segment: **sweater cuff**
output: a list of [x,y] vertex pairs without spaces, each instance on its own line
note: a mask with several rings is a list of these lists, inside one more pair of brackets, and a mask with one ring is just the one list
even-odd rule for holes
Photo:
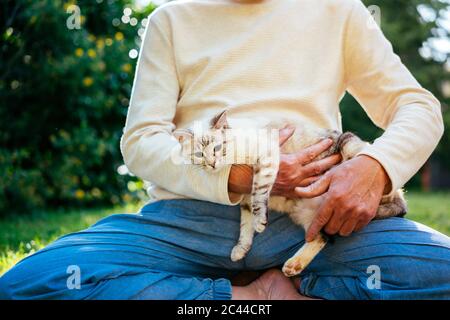
[[400,177],[398,177],[397,172],[394,165],[391,160],[376,148],[372,145],[368,145],[370,146],[365,147],[362,151],[357,154],[357,156],[361,155],[365,155],[371,157],[379,162],[386,172],[390,180],[391,184],[391,190],[383,196],[391,196],[399,189],[404,185],[400,181]]

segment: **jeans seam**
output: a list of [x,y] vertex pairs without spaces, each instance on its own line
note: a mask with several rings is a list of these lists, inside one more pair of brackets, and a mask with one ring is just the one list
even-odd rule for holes
[[321,290],[318,292],[314,294],[309,293],[311,292],[306,292],[306,289],[304,290],[305,292],[300,291],[300,293],[308,296],[311,297],[321,298],[324,299],[322,296],[322,295],[331,291],[332,291],[347,287],[344,285],[337,285],[339,286],[335,286],[325,289]]
[[355,268],[348,263],[346,262],[337,260],[326,254],[323,254],[323,256],[327,259],[332,262],[343,266],[357,273],[358,274],[366,276],[367,274],[356,268]]

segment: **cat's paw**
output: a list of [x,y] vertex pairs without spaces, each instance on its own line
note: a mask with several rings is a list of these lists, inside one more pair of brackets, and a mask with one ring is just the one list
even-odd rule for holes
[[247,254],[247,250],[241,246],[240,245],[236,245],[232,250],[231,255],[231,260],[234,262],[236,262],[243,259],[246,255]]
[[304,267],[301,262],[302,261],[298,257],[294,257],[287,260],[282,269],[282,271],[286,277],[291,277],[295,276],[299,274],[303,271]]
[[259,216],[255,216],[253,223],[253,227],[256,232],[259,233],[263,232],[264,231],[266,227],[268,222],[266,217],[262,215],[257,215]]

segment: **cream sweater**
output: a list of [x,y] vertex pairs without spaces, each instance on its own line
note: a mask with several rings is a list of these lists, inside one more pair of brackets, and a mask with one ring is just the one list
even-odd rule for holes
[[318,126],[341,130],[339,103],[347,90],[357,99],[374,123],[385,130],[384,134],[362,152],[376,159],[383,165],[391,180],[394,190],[402,186],[419,170],[436,146],[443,132],[440,104],[430,92],[421,87],[393,51],[390,43],[372,21],[369,13],[360,0],[263,0],[253,3],[244,3],[232,0],[179,0],[161,6],[150,15],[141,50],[121,147],[125,163],[131,172],[152,184],[148,191],[152,200],[180,198],[190,198],[231,205],[228,193],[229,165],[219,173],[210,173],[191,165],[177,165],[171,161],[171,151],[178,143],[172,136],[173,129],[189,127],[194,121],[211,117],[222,110],[229,109],[229,117],[238,118],[261,116],[267,119],[284,118],[306,120]]

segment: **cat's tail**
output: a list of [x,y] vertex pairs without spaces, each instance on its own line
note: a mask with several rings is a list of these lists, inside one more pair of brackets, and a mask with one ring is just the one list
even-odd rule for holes
[[376,215],[375,219],[383,219],[391,217],[402,217],[406,215],[407,211],[407,204],[404,198],[402,190],[398,190],[392,197],[387,197],[383,199],[377,211],[377,215]]

